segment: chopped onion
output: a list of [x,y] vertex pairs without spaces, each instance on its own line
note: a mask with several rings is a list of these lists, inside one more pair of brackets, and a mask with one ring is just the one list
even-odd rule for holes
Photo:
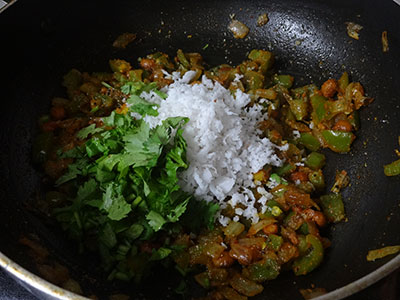
[[273,218],[269,218],[267,219],[263,219],[256,223],[251,226],[248,232],[248,236],[250,236],[254,235],[265,227],[276,222],[278,222]]
[[248,297],[251,297],[261,293],[263,290],[263,286],[238,274],[235,274],[231,280],[230,283],[233,288],[240,293]]
[[229,238],[235,237],[237,236],[244,231],[245,227],[244,225],[238,222],[233,222],[230,222],[228,226],[224,228],[223,229],[225,235]]
[[354,39],[358,40],[359,38],[359,31],[364,27],[360,25],[352,22],[346,22],[347,28],[347,32],[348,36]]
[[250,238],[243,238],[238,240],[239,244],[248,248],[255,247],[259,249],[262,249],[264,245],[266,240],[262,237],[252,237]]
[[374,250],[369,251],[367,257],[366,257],[368,261],[373,261],[377,259],[382,258],[388,255],[394,254],[398,252],[400,252],[400,245],[395,245],[397,246],[389,246],[382,248]]
[[389,50],[389,45],[387,35],[387,31],[383,31],[382,34],[382,48],[383,52],[388,52]]
[[257,21],[257,26],[261,27],[262,26],[268,23],[269,19],[266,13],[259,15]]
[[249,32],[249,28],[247,26],[240,22],[236,20],[232,20],[228,27],[228,28],[233,34],[235,38],[242,38],[246,37]]
[[204,248],[204,252],[209,256],[213,258],[217,258],[220,257],[221,253],[225,250],[225,247],[220,244],[214,242],[207,244]]

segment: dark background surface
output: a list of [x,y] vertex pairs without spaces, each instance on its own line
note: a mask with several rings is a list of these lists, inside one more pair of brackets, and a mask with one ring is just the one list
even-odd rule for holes
[[[310,287],[311,283],[331,290],[342,286],[369,273],[385,263],[391,258],[367,263],[365,257],[367,250],[393,244],[400,244],[400,189],[399,178],[385,178],[382,173],[382,166],[396,159],[393,149],[397,147],[400,124],[399,74],[400,52],[400,7],[391,1],[344,1],[260,1],[181,1],[177,2],[144,0],[137,3],[129,0],[112,3],[104,1],[49,1],[45,0],[29,1],[21,0],[0,16],[2,32],[1,59],[2,106],[3,114],[0,123],[0,177],[8,179],[0,182],[0,217],[1,251],[28,269],[32,269],[32,265],[23,248],[16,242],[22,234],[35,233],[60,261],[68,266],[76,279],[87,272],[96,277],[96,262],[78,256],[75,247],[63,239],[60,230],[44,225],[41,219],[23,209],[22,203],[33,198],[40,183],[40,175],[30,162],[31,145],[35,136],[38,116],[48,111],[51,98],[65,93],[60,86],[62,76],[73,67],[86,71],[108,70],[107,62],[109,58],[122,58],[134,62],[137,57],[158,50],[174,54],[178,47],[186,52],[199,51],[211,65],[227,62],[237,63],[243,60],[251,48],[262,48],[273,51],[277,56],[277,69],[295,75],[297,85],[312,82],[319,84],[331,76],[337,79],[344,70],[349,71],[353,80],[362,82],[368,93],[377,100],[361,112],[362,128],[350,154],[345,156],[327,152],[328,163],[325,170],[328,177],[333,178],[335,171],[344,169],[349,172],[352,184],[344,193],[346,211],[349,221],[332,226],[326,233],[333,241],[322,266],[306,277],[295,277],[290,273],[283,274],[266,288],[269,298],[278,298],[282,290],[299,298],[298,289]],[[250,33],[245,40],[235,40],[226,28],[233,12],[237,19],[249,25]],[[138,39],[124,51],[117,51],[111,47],[112,42],[121,32],[138,32]],[[346,36],[345,21],[352,21],[364,25],[359,42]],[[380,37],[383,30],[388,30],[390,53],[382,53]],[[268,12],[270,22],[260,29],[254,25],[257,15]],[[361,292],[365,299],[380,299],[367,297],[375,294],[371,292]],[[97,286],[84,287],[95,291]],[[377,288],[378,298],[382,288]],[[200,51],[208,43],[208,49]]]

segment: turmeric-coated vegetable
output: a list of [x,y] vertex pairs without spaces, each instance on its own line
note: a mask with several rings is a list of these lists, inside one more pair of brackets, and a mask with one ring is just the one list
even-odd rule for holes
[[311,234],[306,235],[306,243],[310,249],[309,253],[295,260],[293,264],[292,268],[296,276],[297,275],[304,275],[310,272],[316,268],[322,262],[323,256],[323,248],[322,244],[318,238]]

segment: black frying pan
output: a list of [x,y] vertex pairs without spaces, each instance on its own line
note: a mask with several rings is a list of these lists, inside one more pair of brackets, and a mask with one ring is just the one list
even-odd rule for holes
[[[288,272],[268,284],[259,299],[302,299],[297,289],[310,287],[311,283],[332,291],[372,273],[372,282],[400,265],[400,258],[389,257],[373,262],[366,262],[367,250],[400,243],[400,178],[385,178],[382,166],[396,159],[393,150],[398,147],[397,138],[400,133],[400,98],[398,89],[400,82],[400,7],[391,1],[319,1],[315,0],[301,1],[263,0],[247,1],[124,1],[35,1],[21,0],[0,16],[1,81],[0,160],[1,191],[0,198],[0,250],[12,260],[36,273],[30,258],[16,241],[21,235],[36,234],[57,259],[69,267],[74,278],[79,280],[86,295],[93,293],[101,296],[119,289],[125,291],[130,289],[106,283],[98,271],[96,259],[79,256],[75,247],[65,240],[60,230],[55,227],[44,224],[42,219],[24,208],[26,201],[32,201],[40,185],[41,175],[31,164],[31,145],[37,131],[36,124],[38,117],[49,109],[50,99],[64,93],[60,83],[63,74],[74,67],[84,71],[97,71],[108,70],[108,58],[122,58],[134,62],[137,57],[159,49],[172,55],[180,47],[186,52],[199,51],[212,66],[226,62],[238,63],[244,59],[248,51],[254,48],[261,48],[273,51],[277,56],[277,68],[295,76],[297,85],[313,82],[320,84],[330,76],[337,78],[345,70],[349,71],[353,80],[362,82],[368,94],[377,100],[361,112],[362,128],[350,154],[341,155],[328,152],[327,178],[333,178],[335,170],[348,170],[352,184],[344,191],[345,205],[348,221],[332,226],[326,234],[331,238],[332,244],[321,267],[307,276],[297,277]],[[142,290],[148,299],[176,298],[169,288],[177,284],[176,274],[159,272]],[[230,13],[250,27],[250,33],[245,40],[235,40],[227,29]],[[116,50],[110,45],[121,32],[137,32],[137,40],[125,50]],[[346,33],[345,21],[353,21],[364,26],[358,41],[349,38]],[[383,29],[388,31],[390,51],[383,54],[380,40]],[[267,12],[270,20],[266,26],[259,28],[255,26],[258,14]],[[342,297],[370,283],[365,281],[341,294],[331,294],[332,299]],[[199,294],[200,290],[193,288],[193,294]],[[208,43],[208,49],[201,50]]]

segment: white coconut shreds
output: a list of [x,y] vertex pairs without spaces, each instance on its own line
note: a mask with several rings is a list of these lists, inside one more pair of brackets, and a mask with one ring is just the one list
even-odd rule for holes
[[[189,118],[189,122],[185,125],[183,135],[187,143],[187,158],[190,166],[180,175],[180,184],[183,190],[192,194],[197,198],[209,201],[217,200],[222,208],[226,207],[226,200],[234,207],[240,203],[246,208],[238,213],[255,223],[259,220],[258,213],[266,210],[265,203],[270,197],[266,191],[259,200],[256,200],[250,188],[255,187],[253,180],[253,173],[257,172],[265,165],[281,166],[282,162],[275,153],[276,149],[287,150],[287,145],[280,147],[272,143],[269,139],[260,137],[260,130],[256,129],[259,122],[266,119],[267,115],[262,112],[262,106],[245,107],[250,101],[250,96],[237,89],[235,97],[221,85],[203,76],[200,84],[189,84],[196,73],[189,70],[182,78],[177,71],[170,75],[174,82],[161,90],[169,96],[164,100],[153,92],[140,95],[148,101],[159,105],[157,117],[146,116],[145,121],[149,123],[152,128],[158,125],[167,117],[181,116]],[[231,219],[221,215],[217,215],[220,223],[226,226]],[[260,211],[255,208],[256,201],[259,201]]]

